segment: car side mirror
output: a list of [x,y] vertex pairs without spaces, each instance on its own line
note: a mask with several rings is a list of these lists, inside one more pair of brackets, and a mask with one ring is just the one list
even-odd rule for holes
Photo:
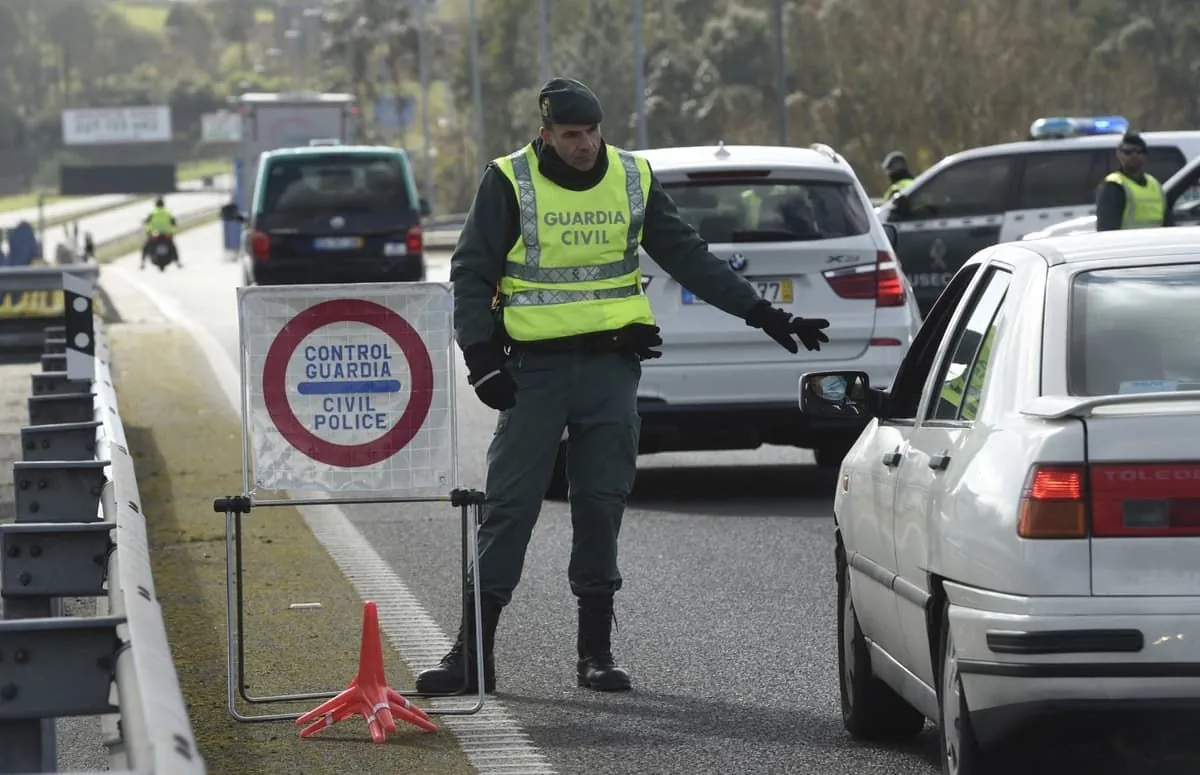
[[895,220],[902,220],[911,216],[912,212],[912,207],[911,200],[903,193],[897,193],[890,201],[892,208],[892,213]]
[[799,406],[802,412],[815,416],[831,418],[869,417],[873,414],[869,376],[863,371],[823,371],[803,374],[799,380]]
[[888,240],[892,247],[896,249],[898,245],[898,230],[895,225],[886,222],[883,227]]
[[419,209],[421,217],[429,217],[432,213],[432,208],[429,202],[424,198],[419,198]]
[[223,206],[220,210],[220,219],[227,222],[232,221],[236,221],[245,222],[245,217],[238,209],[236,204],[230,203]]

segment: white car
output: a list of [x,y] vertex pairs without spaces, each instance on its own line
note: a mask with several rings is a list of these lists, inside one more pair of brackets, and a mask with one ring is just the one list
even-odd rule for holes
[[[1174,226],[1195,225],[1200,222],[1200,156],[1195,156],[1186,165],[1162,184],[1167,208],[1171,213]],[[1096,217],[1094,213],[1070,219],[1024,235],[1021,239],[1029,240],[1089,233],[1096,232]]]
[[[866,739],[917,734],[928,717],[941,727],[943,772],[970,775],[981,772],[983,751],[1041,714],[1056,709],[1163,705],[1200,697],[1200,348],[1200,228],[1118,232],[1003,244],[979,252],[958,271],[932,309],[889,390],[870,388],[863,373],[813,373],[800,378],[800,404],[815,419],[854,408],[874,417],[841,465],[834,502],[843,720],[852,735]],[[822,395],[829,382],[846,382],[848,391]]]
[[[862,369],[877,384],[889,383],[921,322],[910,285],[898,265],[886,230],[875,215],[868,194],[845,159],[828,147],[730,146],[721,145],[640,151],[685,218],[709,244],[710,251],[752,282],[764,298],[798,316],[829,319],[828,342],[818,352],[790,354],[762,332],[696,298],[641,252],[642,281],[664,340],[661,358],[644,362],[637,403],[641,419],[640,453],[753,449],[767,443],[813,449],[818,463],[835,468],[866,422],[859,418],[814,422],[798,410],[795,400],[796,378],[813,367]],[[565,492],[562,454],[551,493]]]

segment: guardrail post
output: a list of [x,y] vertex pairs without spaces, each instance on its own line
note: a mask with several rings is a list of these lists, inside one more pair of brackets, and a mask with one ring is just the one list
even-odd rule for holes
[[91,421],[95,416],[95,400],[94,393],[70,393],[30,396],[26,399],[31,425],[39,426],[60,423],[74,423]]
[[33,396],[88,393],[91,389],[91,383],[86,380],[71,380],[66,371],[44,371],[31,375]]

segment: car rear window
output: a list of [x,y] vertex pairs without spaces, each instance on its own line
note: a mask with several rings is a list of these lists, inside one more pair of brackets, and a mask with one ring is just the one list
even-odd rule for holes
[[407,167],[403,159],[394,155],[346,154],[324,154],[280,158],[272,161],[266,171],[261,212],[272,214],[297,214],[339,212],[394,212],[415,209],[407,179]]
[[664,184],[665,188],[675,202],[682,217],[709,243],[756,242],[783,242],[834,239],[865,234],[870,231],[870,217],[854,186],[848,183],[820,181],[707,180]]
[[1177,265],[1097,270],[1081,273],[1074,279],[1070,301],[1070,349],[1068,363],[1068,390],[1071,395],[1086,396],[1200,389],[1200,353],[1196,333],[1200,328],[1200,264]]

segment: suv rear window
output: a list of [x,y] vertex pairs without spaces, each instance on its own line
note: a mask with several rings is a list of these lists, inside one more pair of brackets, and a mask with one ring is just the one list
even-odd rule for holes
[[870,231],[870,218],[855,189],[850,183],[819,181],[706,180],[663,184],[684,218],[708,243],[757,242],[784,242],[834,239],[865,234]]
[[1190,264],[1090,271],[1079,274],[1072,283],[1068,393],[1079,396],[1200,389],[1200,349],[1196,345],[1196,331],[1200,329],[1200,264]]
[[373,212],[404,212],[416,208],[409,191],[407,166],[402,158],[395,155],[342,153],[286,157],[272,160],[266,172],[261,209],[263,213],[286,214]]

